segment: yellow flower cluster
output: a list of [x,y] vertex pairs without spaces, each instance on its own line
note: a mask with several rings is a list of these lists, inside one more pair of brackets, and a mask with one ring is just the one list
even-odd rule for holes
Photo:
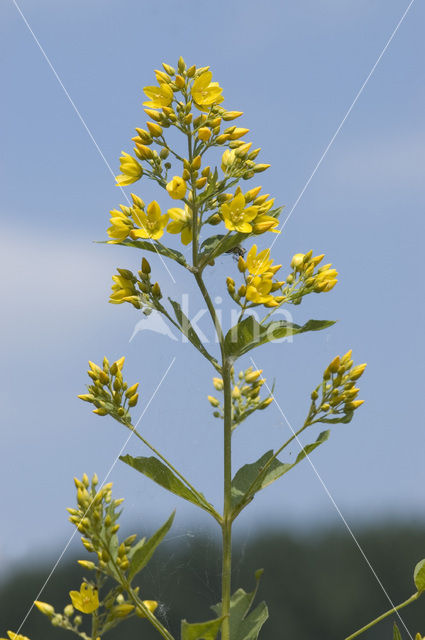
[[122,304],[126,302],[130,303],[137,309],[142,309],[147,316],[153,309],[160,308],[159,301],[162,297],[162,293],[158,282],[152,284],[150,275],[151,269],[149,262],[143,257],[141,267],[138,273],[138,279],[130,270],[118,268],[118,274],[112,277],[113,282],[112,291],[109,302],[112,304]]
[[[117,185],[129,185],[145,176],[156,181],[174,200],[183,200],[185,207],[171,208],[163,214],[157,201],[153,201],[146,207],[140,198],[132,194],[133,205],[111,210],[111,225],[108,231],[111,243],[123,243],[127,238],[159,240],[166,230],[172,234],[181,234],[181,241],[185,246],[193,240],[193,202],[200,215],[196,227],[199,232],[204,223],[217,224],[222,220],[229,231],[258,234],[267,231],[278,232],[277,210],[269,214],[274,201],[266,196],[250,196],[239,189],[233,194],[224,194],[226,187],[241,178],[248,179],[268,168],[269,164],[255,164],[260,151],[242,139],[250,130],[232,125],[223,128],[222,124],[240,117],[243,112],[226,110],[220,105],[223,101],[222,90],[218,83],[213,81],[209,67],[189,66],[180,58],[176,69],[164,62],[162,70],[154,70],[158,84],[145,87],[144,92],[148,100],[144,102],[145,111],[151,120],[146,123],[146,128],[136,128],[137,135],[133,137],[135,157],[123,151],[120,161],[121,174],[117,177]],[[173,126],[191,138],[192,152],[189,159],[182,157],[168,146],[163,130]],[[221,164],[225,179],[219,180],[217,171],[208,166],[201,167],[203,154],[209,147],[226,145]],[[167,175],[172,166],[168,159],[170,154],[183,165],[171,179]],[[215,210],[204,221],[203,212]],[[192,111],[194,105],[201,113],[197,116]],[[258,194],[260,188],[251,190]]]
[[292,272],[286,279],[287,284],[293,289],[298,286],[299,294],[305,295],[311,292],[317,293],[330,291],[336,285],[338,272],[329,264],[323,265],[315,271],[318,264],[323,260],[324,254],[314,257],[311,250],[306,254],[299,253],[294,255],[291,262]]
[[230,296],[244,309],[251,308],[255,306],[262,305],[266,307],[276,307],[284,301],[283,296],[273,296],[272,293],[280,289],[284,283],[279,281],[274,281],[273,278],[276,273],[281,267],[281,265],[273,265],[273,261],[270,257],[270,250],[267,249],[257,253],[257,246],[253,245],[247,255],[246,260],[240,256],[238,264],[239,271],[244,275],[245,283],[236,291],[234,279],[227,277],[227,286]]
[[357,380],[362,376],[367,365],[365,363],[355,366],[352,359],[352,352],[350,349],[346,354],[341,357],[337,355],[328,366],[323,375],[323,382],[312,392],[311,396],[313,408],[313,412],[316,417],[315,422],[349,422],[353,415],[354,411],[364,403],[364,400],[358,400],[357,397],[360,389],[356,387]]
[[29,640],[27,637],[13,632],[11,631],[7,631],[8,637],[10,638],[6,639],[4,638],[0,638],[0,640]]
[[221,203],[220,210],[220,214],[227,229],[231,231],[237,231],[243,233],[252,233],[259,234],[269,231],[280,233],[276,228],[279,223],[277,218],[272,215],[267,215],[272,208],[274,203],[274,199],[269,197],[270,194],[258,195],[261,189],[261,186],[242,194],[240,187],[236,189],[235,194],[225,194],[219,197]]
[[[272,392],[266,398],[260,399],[260,393],[261,389],[265,382],[265,379],[261,377],[262,370],[254,370],[250,366],[247,370],[239,372],[237,383],[235,381],[233,368],[231,372],[232,382],[232,413],[233,429],[250,415],[254,411],[258,409],[262,410],[269,406],[273,400]],[[224,418],[224,412],[223,404],[214,396],[209,395],[208,399],[211,405],[215,410],[212,414],[217,418]],[[223,390],[223,379],[217,377],[213,379],[213,385],[218,392]]]
[[[230,295],[244,310],[261,304],[267,307],[277,307],[285,303],[299,304],[304,296],[313,292],[317,293],[330,291],[336,285],[338,272],[329,263],[318,268],[319,263],[323,260],[324,254],[313,257],[312,250],[306,254],[296,254],[292,259],[291,263],[292,271],[284,281],[276,281],[272,279],[282,265],[273,265],[269,248],[257,253],[257,246],[253,245],[245,259],[240,257],[238,263],[239,271],[244,274],[245,282],[236,292],[236,284],[231,277],[227,277],[227,288]],[[278,295],[272,296],[277,291]]]
[[130,386],[123,380],[122,371],[125,358],[123,357],[110,365],[106,356],[103,361],[103,368],[89,361],[89,367],[88,374],[93,383],[87,386],[88,393],[77,396],[82,400],[91,403],[96,407],[92,412],[101,416],[110,415],[127,426],[131,423],[129,409],[135,406],[138,401],[138,395],[137,391],[139,383]]

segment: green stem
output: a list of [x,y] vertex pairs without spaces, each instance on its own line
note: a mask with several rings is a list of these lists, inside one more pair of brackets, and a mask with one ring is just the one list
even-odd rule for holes
[[222,631],[221,636],[222,640],[230,640],[230,617],[231,579],[231,554],[232,548],[231,544],[232,524],[231,485],[232,476],[231,453],[231,442],[232,422],[231,371],[232,363],[228,359],[224,358],[223,363],[223,381],[224,403],[224,504],[222,528],[222,614],[224,618],[222,626]]
[[403,608],[409,604],[417,599],[422,594],[417,592],[405,601],[398,605],[392,608],[375,619],[357,631],[346,638],[345,640],[352,640],[376,624],[397,611]]

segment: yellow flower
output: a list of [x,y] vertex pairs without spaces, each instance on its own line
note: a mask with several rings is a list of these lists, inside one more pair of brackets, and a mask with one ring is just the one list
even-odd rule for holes
[[[8,631],[7,633],[9,637],[9,639],[9,640],[29,640],[27,637],[19,634],[17,634],[11,631]],[[8,639],[2,638],[0,640],[8,640]]]
[[169,194],[171,198],[178,200],[179,199],[183,199],[186,193],[187,187],[185,180],[182,177],[176,176],[166,185],[166,189]]
[[141,228],[137,229],[133,229],[130,234],[133,239],[144,238],[159,239],[163,234],[168,221],[168,214],[162,215],[160,207],[156,201],[152,201],[148,206],[146,212],[142,209],[137,207],[132,207],[132,215],[134,222]]
[[111,216],[110,220],[111,224],[107,231],[108,236],[113,239],[108,243],[115,243],[122,242],[129,234],[131,230],[133,225],[125,211],[125,207],[121,207],[124,209],[123,211],[113,210],[110,211]]
[[173,97],[173,92],[169,84],[163,83],[159,87],[155,86],[150,86],[144,87],[143,91],[150,100],[150,101],[142,103],[145,106],[151,108],[160,108],[169,106],[171,104]]
[[202,108],[213,106],[211,105],[221,103],[224,99],[221,95],[222,89],[217,82],[211,82],[212,78],[212,72],[206,71],[200,75],[193,83],[191,91],[193,99],[198,108],[204,109]]
[[135,182],[141,178],[143,174],[143,168],[136,159],[129,154],[122,151],[122,155],[120,159],[120,165],[121,175],[116,176],[117,186],[123,186],[131,184]]
[[226,228],[230,230],[237,231],[244,233],[248,233],[252,231],[251,221],[257,216],[258,210],[258,206],[252,206],[245,208],[246,201],[242,193],[238,193],[233,199],[223,204],[220,208]]
[[112,286],[112,291],[109,302],[112,304],[123,304],[124,302],[128,302],[133,303],[133,301],[137,303],[138,299],[138,295],[134,285],[133,281],[120,275],[113,275],[112,279],[114,283]]
[[[158,606],[158,602],[156,601],[147,600],[143,601],[143,603],[148,610],[152,613],[154,613],[154,612]],[[139,617],[143,618],[147,617],[145,613],[143,613],[140,609],[136,609],[136,613]]]
[[174,234],[181,233],[181,242],[185,245],[189,244],[192,240],[192,220],[193,216],[191,210],[186,204],[184,209],[178,208],[172,208],[168,210],[168,214],[172,221],[168,225],[167,232]]
[[277,306],[277,304],[270,292],[272,288],[272,281],[271,277],[257,276],[250,276],[247,278],[246,299],[257,304],[265,304],[269,306]]
[[[257,246],[253,245],[247,255],[246,260],[246,265],[249,271],[253,275],[261,275],[270,270],[271,266],[272,268],[273,261],[270,257],[270,249],[266,249],[257,254]],[[275,268],[274,271],[278,271]]]
[[82,583],[79,591],[71,591],[69,594],[74,608],[84,613],[90,614],[99,608],[99,602],[98,593],[97,589],[86,583]]

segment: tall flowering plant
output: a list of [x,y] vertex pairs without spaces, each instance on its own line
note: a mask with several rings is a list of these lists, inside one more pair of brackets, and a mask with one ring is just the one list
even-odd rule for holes
[[[299,305],[307,294],[330,292],[337,283],[337,270],[311,251],[295,254],[286,270],[276,263],[269,249],[259,250],[257,237],[279,233],[279,207],[275,207],[274,198],[261,193],[261,186],[244,187],[271,165],[257,162],[260,150],[244,139],[250,130],[232,123],[244,114],[224,108],[222,90],[208,67],[187,66],[181,57],[176,69],[167,64],[155,72],[156,84],[144,88],[144,109],[149,118],[145,128],[137,128],[132,155],[123,151],[116,183],[123,187],[147,178],[159,185],[159,198],[149,203],[133,192],[131,203],[112,210],[107,243],[139,249],[143,255],[138,272],[119,267],[112,279],[111,304],[129,304],[146,314],[159,313],[209,361],[213,370],[211,394],[207,396],[215,418],[223,422],[223,507],[218,510],[203,493],[135,428],[132,413],[139,400],[138,383],[126,383],[123,373],[124,357],[112,363],[105,357],[100,365],[90,362],[88,389],[80,398],[93,405],[95,415],[110,416],[131,432],[154,454],[147,457],[120,456],[122,461],[162,487],[210,514],[222,533],[222,579],[220,603],[213,603],[211,619],[199,622],[181,621],[181,640],[256,640],[269,614],[265,602],[253,605],[262,571],[256,573],[253,592],[232,588],[232,525],[259,492],[291,470],[329,438],[329,426],[349,422],[360,405],[358,381],[367,365],[354,363],[351,352],[335,357],[326,367],[310,397],[305,420],[279,448],[265,452],[257,461],[250,461],[235,472],[232,466],[232,435],[236,428],[256,411],[266,410],[275,398],[261,371],[253,366],[237,371],[236,360],[267,342],[301,333],[328,329],[334,322],[313,319],[302,325],[272,317],[284,305]],[[98,479],[75,479],[78,506],[69,510],[71,521],[81,533],[84,547],[96,558],[79,562],[92,576],[70,593],[70,602],[60,614],[51,605],[38,601],[35,605],[56,625],[74,632],[85,640],[100,640],[106,632],[128,617],[137,616],[153,626],[165,640],[175,640],[162,621],[157,601],[145,599],[133,582],[171,527],[174,513],[149,540],[132,535],[121,541],[118,536],[121,500],[113,499],[111,484],[98,487]],[[165,298],[145,255],[154,253],[188,271],[206,304],[217,339],[219,353],[211,353],[176,300]],[[238,308],[237,324],[225,331],[204,277],[223,253],[233,253],[238,261],[238,283],[230,276],[223,285]],[[286,449],[300,434],[319,422],[327,427],[312,443],[305,445],[292,463],[280,460]],[[425,587],[425,569],[420,562],[415,574],[418,595]],[[175,149],[167,140],[167,132],[173,128],[181,134],[182,144]],[[180,236],[182,251],[169,246],[170,234]],[[91,630],[83,629],[83,614],[91,618]],[[217,156],[217,148],[221,157],[217,167],[207,158]],[[19,640],[24,637],[8,632],[11,640]],[[366,627],[349,637],[357,637]]]

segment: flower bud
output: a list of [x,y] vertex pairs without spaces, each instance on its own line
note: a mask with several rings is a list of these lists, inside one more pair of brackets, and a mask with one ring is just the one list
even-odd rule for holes
[[158,124],[154,122],[154,123],[148,121],[147,124],[149,131],[154,138],[162,135],[163,131],[162,127]]
[[219,407],[220,403],[218,399],[214,397],[209,395],[207,398],[208,398],[208,400],[213,407]]
[[199,139],[206,142],[209,140],[212,134],[211,130],[207,127],[202,127],[198,130],[197,134]]

